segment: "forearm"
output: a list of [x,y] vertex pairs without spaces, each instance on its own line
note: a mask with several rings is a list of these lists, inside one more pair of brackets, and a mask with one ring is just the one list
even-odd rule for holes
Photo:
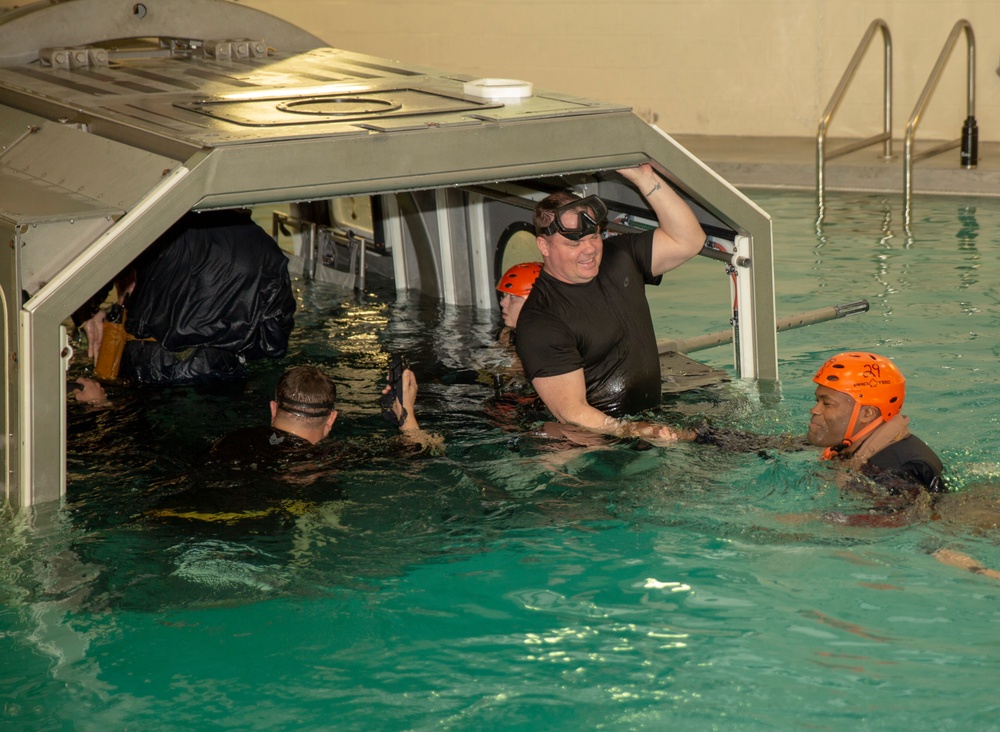
[[656,215],[658,227],[654,235],[653,264],[652,269],[654,274],[660,274],[676,267],[698,254],[704,244],[706,236],[696,216],[685,200],[647,164],[635,168],[618,171],[634,185]]
[[560,422],[586,428],[598,433],[620,438],[638,438],[663,442],[690,441],[694,439],[695,432],[674,428],[669,425],[646,421],[631,421],[615,418],[587,404],[572,410],[565,410],[561,414],[553,413]]
[[696,432],[692,430],[687,430],[660,423],[645,421],[632,422],[623,420],[614,420],[618,423],[614,435],[628,439],[632,437],[652,440],[672,442],[681,441],[693,441],[696,436]]
[[583,369],[552,377],[537,377],[532,380],[532,384],[546,406],[558,422],[584,428],[597,433],[619,437],[634,437],[671,442],[681,439],[694,439],[694,433],[685,436],[679,431],[668,426],[649,422],[633,422],[617,419],[594,407],[586,399],[586,385]]
[[658,228],[678,244],[692,252],[692,257],[699,252],[704,243],[706,236],[696,216],[685,200],[667,183],[654,173],[647,188],[641,191],[645,199],[657,216]]

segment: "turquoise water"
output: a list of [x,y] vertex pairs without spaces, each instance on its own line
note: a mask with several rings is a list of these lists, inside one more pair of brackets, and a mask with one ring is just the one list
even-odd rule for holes
[[[499,428],[483,411],[484,387],[451,383],[455,370],[489,361],[494,320],[483,314],[383,292],[360,298],[327,285],[301,286],[299,323],[287,362],[259,366],[244,393],[169,390],[116,396],[116,409],[100,413],[72,409],[67,504],[4,520],[0,540],[0,727],[25,730],[88,729],[554,729],[1000,729],[995,683],[1000,674],[1000,583],[941,565],[928,552],[949,545],[1000,569],[997,535],[938,522],[895,529],[842,528],[809,519],[820,510],[858,505],[833,488],[811,452],[731,453],[696,445],[640,450],[626,443],[588,451],[554,451],[522,431]],[[902,236],[896,200],[835,194],[817,232],[813,195],[761,193],[753,196],[774,218],[778,316],[866,297],[870,313],[779,334],[780,386],[763,392],[738,380],[664,402],[664,419],[714,422],[771,434],[803,431],[812,401],[810,377],[823,359],[844,348],[869,348],[892,357],[908,377],[910,426],[945,458],[952,485],[964,491],[1000,481],[996,334],[1000,332],[1000,202],[917,198],[911,237]],[[198,466],[211,441],[236,426],[266,421],[266,396],[285,364],[319,363],[337,376],[342,404],[336,434],[367,456],[308,485],[221,476]],[[729,294],[721,264],[698,260],[649,293],[660,336],[686,337],[726,326]],[[397,459],[374,400],[388,352],[409,352],[421,383],[422,422],[448,439],[444,455]],[[157,506],[186,497],[204,516],[266,508],[269,514],[234,522],[156,518]],[[693,355],[732,373],[730,350],[721,347]]]

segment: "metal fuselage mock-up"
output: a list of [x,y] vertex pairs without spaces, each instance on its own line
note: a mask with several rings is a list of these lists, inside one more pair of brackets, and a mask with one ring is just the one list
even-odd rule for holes
[[[526,81],[475,79],[329,47],[307,32],[271,16],[225,0],[67,0],[59,3],[41,2],[0,13],[0,240],[7,244],[0,259],[5,498],[17,508],[60,498],[65,492],[65,380],[71,352],[64,323],[69,315],[188,211],[327,201],[353,196],[370,197],[378,214],[397,289],[415,289],[452,303],[495,309],[493,251],[498,235],[514,221],[530,219],[529,205],[557,186],[596,194],[648,214],[641,198],[607,171],[648,162],[690,202],[718,248],[731,253],[743,296],[735,336],[737,369],[743,377],[775,380],[777,372],[770,217],[658,129],[643,122],[626,107],[533,89]],[[293,264],[310,277],[317,262],[312,239]]]

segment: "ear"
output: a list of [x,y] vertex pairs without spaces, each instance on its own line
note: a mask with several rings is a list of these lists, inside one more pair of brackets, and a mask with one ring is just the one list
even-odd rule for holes
[[278,403],[272,399],[270,402],[270,407],[272,422],[276,417],[278,407]]
[[333,410],[327,418],[324,424],[324,436],[328,435],[332,428],[337,418],[338,414],[337,410]]
[[859,412],[859,420],[867,424],[881,417],[881,410],[877,407],[870,405],[864,405]]
[[549,256],[549,243],[546,237],[540,236],[536,236],[536,245],[543,257],[546,258]]

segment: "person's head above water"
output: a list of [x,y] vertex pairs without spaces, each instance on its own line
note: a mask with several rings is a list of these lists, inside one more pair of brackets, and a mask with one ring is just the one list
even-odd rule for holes
[[336,402],[336,386],[330,376],[314,366],[298,366],[287,369],[279,380],[271,406],[273,427],[299,436],[315,444],[328,435],[337,417]]
[[515,329],[520,310],[540,273],[543,265],[539,262],[526,262],[513,265],[508,269],[500,279],[495,289],[504,295],[499,302],[505,326]]
[[607,208],[603,201],[595,195],[582,198],[572,193],[560,191],[549,195],[536,205],[533,215],[533,224],[536,230],[536,243],[544,259],[544,266],[547,273],[559,280],[571,284],[581,284],[591,281],[598,273],[603,254],[603,242],[601,231],[606,222]]
[[870,352],[852,351],[836,355],[823,364],[813,380],[818,385],[815,392],[816,404],[810,411],[811,419],[807,435],[810,442],[817,446],[836,449],[849,446],[866,438],[880,425],[887,422],[900,413],[905,399],[905,380],[901,372],[889,359]]

